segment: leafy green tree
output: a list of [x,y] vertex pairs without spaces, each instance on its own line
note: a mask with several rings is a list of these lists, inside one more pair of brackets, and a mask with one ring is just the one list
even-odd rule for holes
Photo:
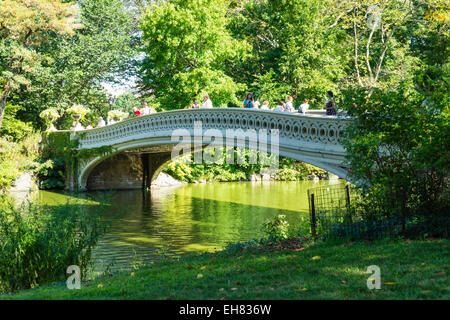
[[236,62],[230,66],[236,71],[233,76],[245,79],[245,83],[251,83],[251,90],[263,95],[265,100],[267,94],[260,89],[267,88],[284,88],[278,92],[284,95],[268,99],[277,100],[284,98],[285,93],[300,99],[308,98],[312,102],[322,102],[325,98],[325,91],[330,90],[338,90],[340,81],[345,77],[346,56],[342,54],[344,45],[343,32],[327,27],[331,24],[328,6],[330,1],[303,0],[295,1],[264,0],[262,1],[235,1],[229,9],[232,20],[230,27],[234,37],[250,44],[252,49],[250,57],[243,63]]
[[30,88],[32,84],[30,80],[31,74],[40,72],[42,63],[48,58],[40,52],[37,48],[48,42],[51,37],[62,39],[61,35],[73,35],[73,29],[79,27],[75,24],[73,8],[71,3],[61,3],[60,1],[48,0],[23,1],[5,0],[0,1],[0,130],[2,125],[6,100],[10,97],[11,93],[21,87]]
[[93,111],[87,119],[94,122],[101,114],[105,119],[109,108],[108,97],[102,85],[105,82],[117,82],[127,77],[129,71],[133,71],[133,58],[136,54],[136,32],[132,17],[125,10],[120,0],[81,0],[77,2],[79,7],[79,18],[83,28],[76,31],[73,37],[69,39],[51,38],[46,46],[39,49],[49,58],[43,63],[43,70],[31,78],[33,85],[30,91],[21,91],[13,98],[17,104],[24,105],[28,111],[20,116],[26,120],[38,119],[38,113],[47,108],[57,108],[63,116],[59,120],[59,126],[68,129],[72,122],[63,112],[74,104],[83,104]]
[[[330,28],[345,31],[347,44],[346,49],[347,55],[352,58],[348,62],[348,66],[351,73],[348,84],[355,83],[362,87],[372,89],[376,87],[390,90],[409,78],[410,82],[412,77],[420,66],[420,61],[412,51],[416,45],[420,45],[422,36],[416,31],[426,29],[437,19],[441,19],[440,25],[448,25],[448,18],[444,11],[448,9],[448,2],[440,0],[362,0],[358,1],[346,0],[335,0],[331,10],[334,21]],[[442,15],[447,18],[443,19]]]
[[[424,218],[428,225],[442,224],[441,218],[449,212],[448,185],[448,152],[450,144],[449,101],[448,87],[445,94],[423,96],[407,83],[393,92],[385,92],[376,87],[369,96],[368,92],[348,92],[347,102],[351,102],[351,112],[357,117],[348,131],[348,139],[345,143],[353,181],[367,194],[367,204],[364,214],[373,219],[400,217],[405,221],[408,216],[417,215]],[[448,219],[445,226],[448,232]]]
[[141,108],[141,103],[140,101],[134,94],[130,93],[126,93],[119,96],[118,97],[115,101],[112,109],[124,111],[125,112],[132,113],[133,111],[133,107]]
[[231,61],[243,59],[246,46],[245,42],[238,42],[232,38],[227,28],[229,19],[226,15],[228,1],[214,0],[174,0],[151,5],[141,23],[141,27],[145,44],[144,51],[147,55],[144,61],[142,69],[142,89],[156,96],[163,106],[170,109],[187,107],[193,98],[202,99],[203,93],[208,93],[215,106],[225,106],[230,102],[240,104],[235,94],[246,89],[244,85],[235,80],[225,72],[225,66]]
[[25,109],[22,107],[17,105],[13,105],[8,102],[5,106],[5,110],[2,127],[2,136],[8,137],[14,141],[19,141],[25,138],[25,137],[33,132],[33,128],[30,122],[26,123],[21,121],[16,118],[16,114]]

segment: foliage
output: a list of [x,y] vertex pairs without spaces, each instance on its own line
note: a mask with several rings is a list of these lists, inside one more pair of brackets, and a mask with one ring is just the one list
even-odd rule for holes
[[50,123],[51,123],[57,120],[60,116],[57,109],[53,108],[48,108],[50,109],[46,109],[40,113],[40,117],[42,118],[46,121]]
[[91,257],[91,251],[105,230],[104,226],[100,220],[99,212],[88,212],[78,205],[74,204],[68,204],[56,207],[36,206],[29,204],[18,207],[5,196],[0,196],[0,292],[6,292],[35,287],[45,283],[66,279],[66,270],[69,265],[79,265],[83,277],[86,273]]
[[125,119],[129,116],[129,113],[121,111],[122,110],[112,110],[108,112],[108,119],[112,119],[116,121],[121,121]]
[[286,239],[288,236],[289,224],[287,220],[285,215],[279,215],[270,220],[266,221],[263,225],[263,229],[269,237],[271,237],[277,239],[281,238],[282,239]]
[[[69,129],[73,121],[64,114],[65,110],[74,104],[83,104],[93,111],[85,119],[94,123],[100,115],[106,119],[106,115],[109,110],[108,98],[102,84],[109,83],[116,83],[129,78],[134,71],[133,58],[136,54],[137,50],[136,28],[129,12],[125,11],[121,0],[78,0],[77,4],[79,11],[77,18],[82,25],[82,29],[76,29],[70,39],[51,32],[47,36],[47,43],[36,48],[40,55],[45,56],[38,70],[29,75],[30,87],[26,88],[22,86],[10,96],[10,100],[25,107],[27,112],[20,115],[20,119],[26,121],[33,121],[33,125],[38,128],[44,125],[38,121],[39,112],[48,108],[57,108],[62,116],[58,121],[57,126],[62,129]],[[34,0],[35,3],[42,0]]]
[[439,94],[439,99],[432,95],[427,97],[405,85],[394,91],[387,93],[377,89],[373,90],[371,95],[353,91],[347,96],[351,104],[350,112],[358,117],[348,130],[345,145],[348,152],[348,161],[352,168],[352,178],[366,195],[365,214],[367,219],[380,219],[402,217],[405,224],[407,216],[420,215],[432,220],[449,212],[448,185],[448,150],[449,143],[448,92],[443,95]]
[[263,0],[265,1],[235,1],[235,6],[230,6],[230,14],[232,18],[230,26],[233,36],[248,43],[251,49],[251,53],[246,61],[237,61],[231,66],[234,77],[244,79],[246,84],[250,84],[250,90],[255,92],[258,100],[267,100],[272,103],[281,99],[286,99],[286,93],[302,101],[306,98],[313,103],[325,103],[325,91],[339,89],[338,83],[344,79],[346,62],[343,46],[342,31],[328,27],[332,24],[329,9],[332,5],[331,1],[300,0],[296,1]]
[[285,97],[290,93],[291,89],[289,85],[279,82],[277,78],[275,78],[275,74],[273,69],[265,74],[255,76],[255,81],[252,85],[254,92],[254,96],[258,98],[260,103],[266,100],[268,101],[271,107],[276,106],[281,99],[286,99]]
[[[214,181],[234,181],[249,180],[252,174],[258,173],[263,173],[263,167],[259,164],[250,164],[249,157],[254,151],[246,149],[239,149],[235,148],[235,164],[221,163],[206,163],[198,164],[194,163],[194,154],[180,157],[170,162],[163,170],[177,179],[186,182],[192,182],[201,180]],[[275,180],[284,181],[295,181],[304,180],[309,177],[315,176],[324,179],[328,177],[326,171],[304,163],[298,162],[292,159],[281,157],[279,159],[279,170],[272,176]],[[238,154],[246,159],[243,164],[237,161]],[[225,158],[226,156],[226,148],[223,150]],[[257,157],[262,155],[258,152],[256,152]],[[205,149],[204,152],[212,152]]]
[[38,142],[40,138],[40,134],[30,134],[29,136],[23,137],[20,141],[16,142],[11,141],[6,137],[0,137],[0,190],[10,187],[14,181],[22,172],[31,171],[31,172],[39,165],[37,161],[38,159]]
[[41,64],[47,57],[39,52],[38,47],[43,45],[49,40],[49,36],[52,35],[59,38],[63,35],[72,35],[75,28],[79,28],[74,19],[72,4],[53,0],[25,1],[3,0],[0,10],[0,124],[1,129],[3,119],[5,102],[12,92],[23,86],[28,89],[31,87],[30,74],[40,71]]
[[36,174],[39,180],[39,188],[43,190],[50,189],[64,189],[65,185],[66,175],[66,164],[64,160],[57,158],[53,158],[55,159],[41,160],[43,161],[36,170]]
[[19,111],[24,111],[24,108],[18,105],[13,105],[7,102],[5,106],[5,112],[1,132],[2,137],[7,139],[11,139],[14,141],[19,141],[23,140],[27,136],[32,134],[33,130],[32,124],[29,122],[26,123],[16,118]]
[[80,116],[81,119],[85,119],[84,118],[90,111],[89,109],[82,105],[74,105],[66,110],[67,114],[71,115],[75,115]]
[[133,107],[135,107],[140,108],[141,104],[140,100],[133,94],[131,93],[126,93],[117,97],[117,98],[114,103],[113,108],[113,109],[118,110],[122,110],[131,114],[133,113]]
[[244,85],[230,77],[225,71],[225,65],[232,60],[240,59],[244,56],[246,44],[233,39],[227,29],[229,19],[226,15],[228,1],[216,0],[171,0],[173,1],[155,3],[150,6],[139,27],[143,30],[144,50],[147,55],[142,65],[142,88],[151,93],[168,109],[183,108],[189,105],[194,97],[202,102],[204,93],[209,93],[213,103],[216,107],[226,106],[230,103],[239,103],[235,93],[245,90]]
[[48,130],[51,131],[55,131],[56,129],[53,124],[53,122],[57,120],[60,116],[58,110],[55,108],[50,108],[41,112],[39,115],[49,126]]
[[113,148],[108,145],[96,148],[77,150],[78,140],[70,140],[70,134],[66,132],[44,132],[42,139],[42,146],[38,157],[39,165],[35,171],[39,181],[39,187],[42,189],[63,189],[66,185],[66,177],[75,173],[77,163],[92,156],[109,154],[113,152]]

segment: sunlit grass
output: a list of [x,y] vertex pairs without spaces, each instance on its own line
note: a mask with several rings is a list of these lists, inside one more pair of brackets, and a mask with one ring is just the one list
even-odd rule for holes
[[[62,286],[48,286],[2,297],[9,299],[203,299],[394,299],[450,299],[449,264],[449,240],[427,240],[425,241],[380,241],[369,243],[340,244],[336,245],[324,244],[312,245],[300,251],[245,251],[234,255],[211,254],[203,255],[193,255],[180,258],[168,259],[144,267],[134,272],[122,272],[111,277],[101,277],[90,283],[85,283],[81,290],[69,290]],[[369,290],[366,283],[370,275],[366,272],[368,265],[378,265],[381,270],[381,290]]]

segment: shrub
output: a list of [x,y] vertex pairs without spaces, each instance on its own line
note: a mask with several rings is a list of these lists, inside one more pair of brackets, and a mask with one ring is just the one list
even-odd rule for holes
[[19,141],[27,136],[33,132],[33,128],[30,123],[26,123],[16,118],[16,113],[24,109],[22,106],[12,105],[7,103],[5,107],[5,111],[3,123],[1,129],[1,135],[4,137],[8,137],[14,141]]
[[267,220],[263,225],[263,229],[268,236],[274,238],[279,238],[284,239],[288,238],[289,224],[286,219],[286,215],[277,215],[271,220]]
[[[6,292],[34,287],[42,284],[65,279],[67,267],[71,265],[79,265],[83,277],[86,273],[91,259],[91,251],[105,230],[105,224],[101,223],[99,211],[95,212],[89,212],[77,204],[68,204],[56,207],[44,206],[37,206],[28,204],[18,207],[4,195],[0,197],[0,292]],[[105,208],[102,204],[99,209]]]
[[33,134],[23,138],[18,143],[9,138],[0,138],[0,189],[5,189],[9,187],[20,174],[21,172],[32,171],[36,168],[37,164],[35,161],[38,155],[38,147],[37,147],[40,136],[39,134]]

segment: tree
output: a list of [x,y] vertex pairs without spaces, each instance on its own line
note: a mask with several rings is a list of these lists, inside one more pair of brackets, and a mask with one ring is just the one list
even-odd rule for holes
[[[326,90],[338,90],[340,81],[345,77],[346,56],[343,52],[342,46],[342,31],[327,28],[331,16],[328,14],[330,1],[302,0],[293,1],[277,0],[265,0],[261,1],[236,1],[229,9],[232,20],[230,27],[234,37],[244,40],[252,46],[252,54],[244,64],[230,65],[236,70],[235,77],[245,78],[246,83],[252,83],[251,91],[261,92],[260,88],[271,86],[270,81],[267,85],[263,82],[270,78],[281,88],[286,88],[287,93],[295,98],[307,98],[313,102],[323,102]],[[286,97],[278,96],[276,100]]]
[[246,46],[245,42],[238,42],[232,38],[227,28],[230,19],[225,15],[227,8],[228,1],[214,0],[173,0],[151,5],[140,26],[143,32],[144,51],[147,55],[142,66],[142,80],[141,89],[155,95],[162,105],[170,109],[187,107],[194,98],[203,98],[202,93],[208,93],[216,106],[225,106],[230,102],[238,103],[236,93],[245,89],[245,85],[235,81],[232,77],[225,72],[227,62],[243,59]]
[[126,93],[119,96],[118,97],[115,101],[112,109],[119,110],[132,114],[133,112],[133,107],[141,108],[141,103],[140,101],[134,94],[130,93]]
[[[84,27],[76,31],[70,39],[62,39],[58,37],[50,37],[45,47],[38,48],[49,58],[41,63],[42,67],[39,74],[34,74],[29,78],[33,83],[31,90],[19,91],[14,99],[17,104],[24,105],[28,111],[21,116],[26,120],[36,119],[39,112],[47,108],[57,108],[63,115],[65,110],[74,104],[84,104],[94,112],[88,117],[90,121],[96,121],[95,117],[101,115],[105,118],[109,109],[108,98],[102,84],[106,82],[118,82],[122,79],[128,78],[133,70],[133,58],[137,53],[136,47],[137,43],[136,29],[131,16],[124,8],[120,0],[78,0],[79,18]],[[59,121],[59,125],[68,126],[72,123],[63,116]]]
[[349,65],[353,74],[353,81],[361,87],[371,89],[376,87],[392,89],[407,78],[412,76],[420,64],[420,60],[415,57],[411,50],[416,41],[420,41],[420,35],[415,34],[416,30],[430,19],[448,19],[444,10],[448,10],[448,1],[446,5],[444,0],[361,0],[357,1],[349,0],[335,0],[331,14],[334,18],[332,24],[328,27],[347,31],[348,55],[353,60]]
[[36,49],[48,41],[49,37],[54,36],[60,37],[66,35],[73,35],[74,29],[80,27],[75,24],[73,7],[71,3],[65,3],[55,0],[2,0],[0,4],[0,84],[1,88],[0,97],[0,130],[3,120],[4,111],[6,101],[12,92],[22,86],[30,88],[31,84],[28,76],[34,72],[39,72],[42,62],[47,58]]

